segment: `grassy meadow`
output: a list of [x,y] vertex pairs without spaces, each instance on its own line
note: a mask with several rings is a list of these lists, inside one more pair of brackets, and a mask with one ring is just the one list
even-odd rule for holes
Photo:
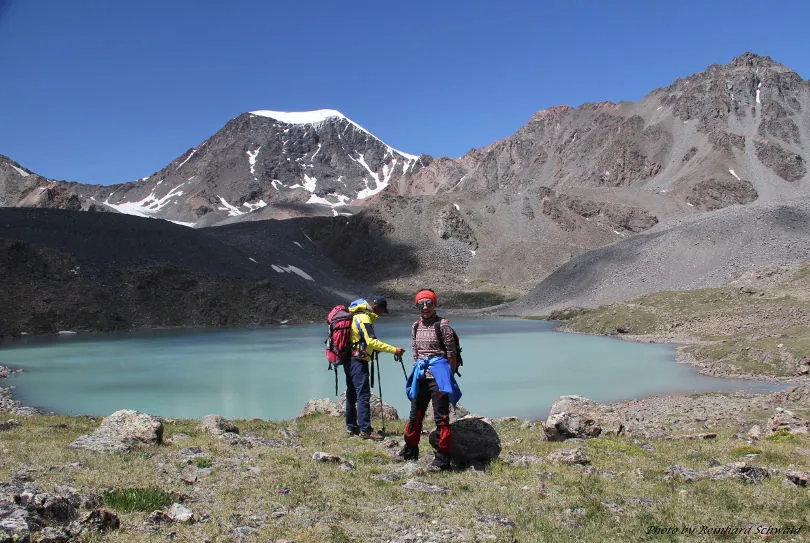
[[[59,484],[97,495],[122,518],[120,530],[90,536],[87,541],[121,542],[160,541],[235,541],[239,532],[243,541],[347,542],[352,541],[691,541],[700,530],[731,528],[748,533],[727,538],[737,541],[802,541],[810,529],[810,489],[784,483],[786,470],[810,471],[810,440],[807,435],[777,434],[751,445],[719,428],[716,440],[646,440],[623,436],[557,443],[540,440],[540,425],[529,427],[520,421],[495,421],[504,452],[485,472],[414,473],[397,477],[395,471],[403,465],[389,462],[396,449],[389,441],[374,443],[346,436],[341,419],[317,414],[293,421],[236,421],[242,433],[276,439],[284,432],[293,436],[297,446],[239,448],[202,431],[195,420],[166,421],[163,445],[147,447],[130,453],[102,454],[67,448],[77,436],[92,432],[100,422],[81,416],[42,415],[20,418],[22,425],[0,433],[0,482],[23,472],[44,492],[53,492]],[[738,479],[689,481],[666,477],[665,470],[673,464],[705,472],[710,466],[742,461],[769,470],[771,475],[756,485]],[[152,524],[146,518],[155,509],[167,511],[173,501],[181,501],[196,514],[197,522]],[[591,460],[588,466],[554,464],[548,455],[565,448],[581,448]],[[338,456],[354,468],[312,460],[316,450]],[[435,494],[403,485],[409,479],[437,485]],[[387,422],[390,438],[399,441],[404,422]],[[199,469],[196,482],[186,484],[180,475],[191,466]],[[180,451],[198,446],[203,454],[190,461]],[[422,454],[430,453],[425,437],[421,447]],[[799,533],[772,533],[786,527]],[[378,476],[394,473],[386,481]]]

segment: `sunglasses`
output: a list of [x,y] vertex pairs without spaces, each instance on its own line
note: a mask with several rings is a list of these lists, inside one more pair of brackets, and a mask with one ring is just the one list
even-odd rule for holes
[[429,300],[425,300],[416,303],[417,308],[422,309],[429,307],[427,308],[434,306],[433,301]]

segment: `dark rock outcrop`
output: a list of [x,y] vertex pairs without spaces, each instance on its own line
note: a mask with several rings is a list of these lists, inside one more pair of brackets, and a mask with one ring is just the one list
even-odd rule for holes
[[[452,439],[452,450],[450,455],[454,463],[464,466],[473,463],[487,463],[499,456],[501,452],[501,446],[500,439],[495,429],[485,420],[479,417],[465,417],[450,424]],[[429,441],[435,449],[438,445],[438,431],[434,430],[429,437]]]

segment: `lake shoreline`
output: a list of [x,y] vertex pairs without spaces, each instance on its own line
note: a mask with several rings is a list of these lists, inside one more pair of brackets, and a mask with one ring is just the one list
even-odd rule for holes
[[[769,410],[784,405],[786,398],[791,398],[791,407],[810,408],[810,383],[790,383],[772,380],[786,386],[783,390],[765,393],[747,392],[706,392],[690,394],[660,393],[635,399],[606,402],[595,402],[599,408],[608,412],[621,413],[624,418],[639,422],[636,431],[645,435],[665,427],[672,433],[692,431],[709,428],[732,428],[738,430],[750,422],[750,413],[765,409]],[[38,407],[25,405],[13,396],[15,386],[0,386],[0,411],[25,416],[42,414],[55,415],[60,414],[44,410]],[[10,378],[23,372],[22,368],[10,368],[0,364],[0,385]],[[545,419],[517,417],[504,417],[533,422]],[[717,426],[708,425],[709,421]]]
[[636,343],[648,343],[673,345],[676,349],[675,359],[676,363],[688,365],[696,369],[697,373],[709,377],[724,379],[733,379],[768,382],[796,386],[810,385],[810,374],[781,377],[757,373],[733,371],[727,368],[714,364],[707,360],[701,360],[686,352],[686,347],[699,343],[697,339],[687,336],[670,336],[654,334],[597,334],[577,331],[566,329],[563,321],[554,330],[563,333],[605,337]]

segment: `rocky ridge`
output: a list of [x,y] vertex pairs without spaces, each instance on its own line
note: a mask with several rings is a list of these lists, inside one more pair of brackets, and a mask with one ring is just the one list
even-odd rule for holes
[[337,111],[321,110],[302,113],[259,111],[245,113],[231,120],[210,138],[184,153],[161,170],[134,182],[101,186],[48,180],[31,173],[6,157],[0,157],[0,202],[7,206],[40,207],[95,211],[108,211],[169,220],[192,226],[201,226],[249,220],[332,214],[350,211],[349,206],[382,190],[393,180],[421,167],[420,158],[395,150]]

